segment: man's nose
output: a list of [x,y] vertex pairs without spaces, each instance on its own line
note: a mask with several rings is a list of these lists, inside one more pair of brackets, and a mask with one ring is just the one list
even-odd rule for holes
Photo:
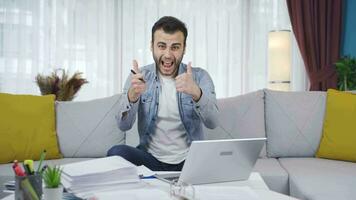
[[172,56],[172,52],[170,48],[166,48],[164,52],[165,59],[166,58],[171,58]]

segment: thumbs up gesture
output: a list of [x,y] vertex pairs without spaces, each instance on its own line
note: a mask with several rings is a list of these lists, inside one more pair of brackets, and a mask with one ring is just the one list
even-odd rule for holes
[[132,77],[131,82],[131,86],[128,93],[128,97],[130,102],[136,102],[142,93],[144,93],[146,89],[146,85],[142,75],[139,70],[137,61],[135,60],[133,60],[133,70],[131,70],[133,74]]
[[193,78],[192,71],[191,62],[189,62],[187,66],[187,72],[182,74],[181,74],[175,78],[176,82],[176,90],[179,92],[181,92],[192,95],[194,101],[199,101],[200,98],[202,94],[200,87],[196,84]]

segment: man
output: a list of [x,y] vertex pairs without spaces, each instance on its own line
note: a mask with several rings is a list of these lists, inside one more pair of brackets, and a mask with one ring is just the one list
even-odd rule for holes
[[118,145],[111,148],[108,152],[108,156],[119,155],[131,162],[137,165],[144,165],[154,171],[181,171],[190,145],[193,140],[203,140],[202,122],[207,128],[215,128],[218,123],[218,110],[214,86],[211,78],[205,70],[198,68],[192,68],[190,63],[187,65],[181,63],[185,51],[187,34],[187,30],[184,23],[173,17],[166,16],[159,19],[152,28],[152,34],[151,49],[155,63],[141,68],[140,70],[136,61],[133,61],[133,73],[128,78],[124,87],[124,95],[127,95],[117,118],[119,127],[123,132],[131,129],[135,121],[136,113],[138,113],[138,130],[140,138],[140,145],[136,148],[125,145]]

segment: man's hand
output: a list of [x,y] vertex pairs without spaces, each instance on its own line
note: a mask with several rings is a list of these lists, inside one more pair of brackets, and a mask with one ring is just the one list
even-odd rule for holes
[[192,95],[194,101],[198,102],[202,94],[202,92],[200,88],[195,82],[193,79],[191,63],[190,61],[187,66],[187,72],[182,74],[181,74],[175,78],[176,82],[176,90],[179,92],[181,92]]
[[140,72],[138,66],[138,64],[136,60],[133,60],[133,70],[137,73],[132,75],[131,84],[128,94],[129,101],[132,103],[137,102],[137,101],[142,93],[144,93],[146,89],[146,85],[145,82],[141,81],[143,80],[143,76]]

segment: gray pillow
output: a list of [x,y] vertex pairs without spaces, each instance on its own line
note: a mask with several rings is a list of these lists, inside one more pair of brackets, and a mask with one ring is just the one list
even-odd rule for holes
[[[212,130],[204,127],[204,132],[207,139],[220,139],[243,138],[255,138],[266,137],[265,131],[264,114],[264,94],[262,90],[257,91],[246,94],[230,98],[218,99],[219,115],[219,126]],[[260,156],[265,158],[266,154],[265,147],[263,147]]]
[[324,117],[326,96],[326,92],[284,92],[265,89],[265,111],[267,142],[267,155],[270,157],[313,157],[319,145],[321,136]]
[[115,95],[114,96],[90,101],[76,102],[56,102],[57,130],[59,144],[62,155],[67,158],[82,157],[101,157],[105,156],[108,149],[114,145],[120,144],[124,144],[125,140],[125,133],[119,130],[115,117],[119,109],[121,94]]

